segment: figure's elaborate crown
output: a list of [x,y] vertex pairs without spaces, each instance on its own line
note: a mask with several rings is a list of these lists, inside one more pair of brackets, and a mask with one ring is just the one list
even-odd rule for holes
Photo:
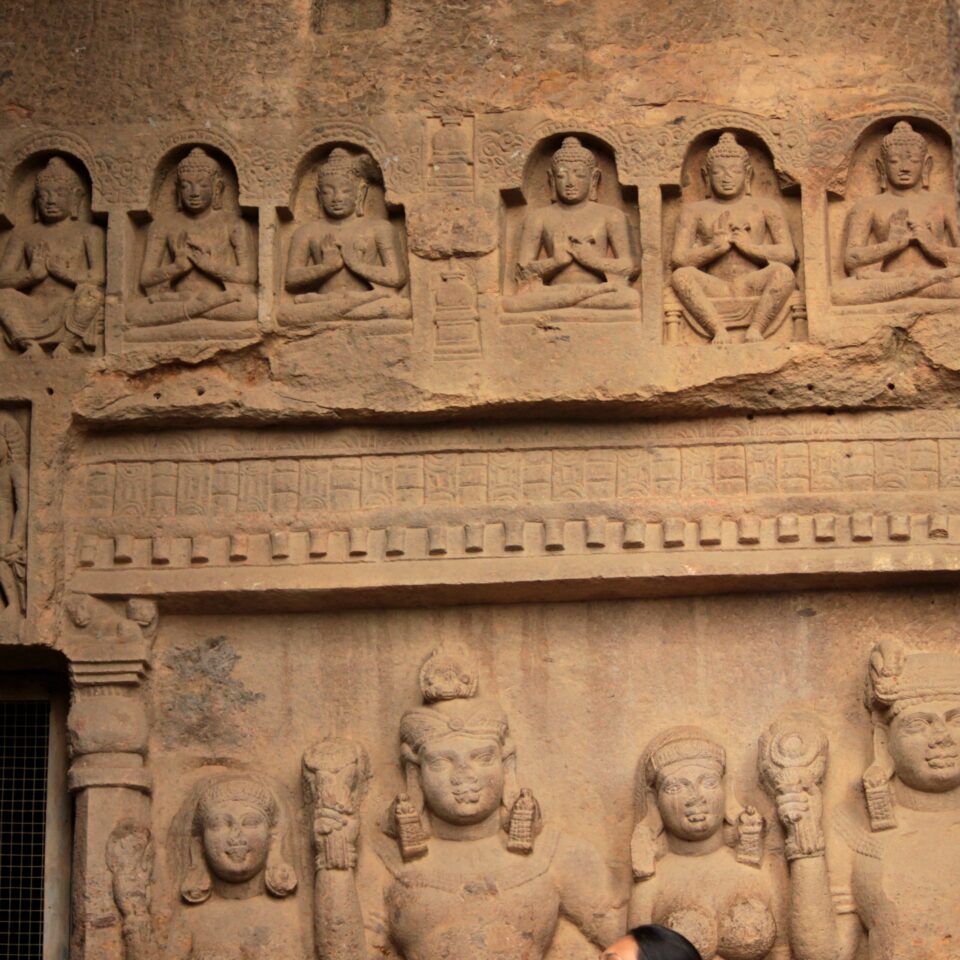
[[596,159],[592,151],[583,145],[576,136],[568,136],[563,139],[560,147],[555,151],[552,157],[552,163],[582,163],[592,166],[596,165]]
[[197,805],[197,818],[202,818],[214,804],[229,801],[237,801],[245,803],[263,812],[271,824],[275,824],[278,816],[278,807],[276,799],[265,785],[250,777],[236,776],[212,782],[203,789]]
[[457,647],[439,647],[432,651],[422,665],[419,676],[419,683],[424,702],[431,703],[442,700],[475,697],[478,686],[478,670],[475,660],[464,647]]
[[178,174],[202,174],[219,175],[220,167],[216,160],[200,148],[194,147],[177,165]]
[[678,761],[704,758],[714,760],[725,770],[726,760],[725,750],[717,743],[702,728],[691,726],[680,726],[666,730],[653,739],[648,746],[641,761],[641,767],[646,783],[652,787],[665,767]]
[[923,135],[913,129],[910,123],[906,121],[898,121],[891,131],[883,139],[881,145],[881,151],[885,156],[891,148],[898,146],[918,147],[925,153],[927,149],[927,143]]
[[45,166],[36,176],[36,186],[47,185],[59,185],[78,186],[82,184],[76,172],[60,157],[52,157]]
[[710,148],[707,154],[707,164],[718,158],[735,158],[747,160],[749,156],[748,151],[738,142],[734,133],[728,131],[721,134],[716,144]]
[[920,653],[907,655],[898,639],[887,638],[876,645],[870,657],[865,697],[866,707],[884,714],[889,720],[912,702],[960,697],[960,655],[945,653]]

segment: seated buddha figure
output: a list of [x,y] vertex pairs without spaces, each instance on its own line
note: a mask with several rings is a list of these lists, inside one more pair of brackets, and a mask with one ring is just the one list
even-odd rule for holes
[[896,638],[885,638],[874,648],[869,659],[865,703],[873,721],[872,758],[862,777],[862,787],[825,817],[822,791],[816,782],[798,780],[777,791],[778,812],[786,834],[785,850],[790,865],[793,956],[799,960],[853,960],[899,960],[910,957],[956,957],[960,934],[960,910],[956,884],[960,874],[960,653],[954,640],[951,649],[909,653]]
[[882,140],[877,165],[881,193],[855,202],[846,222],[843,261],[847,277],[835,285],[834,300],[844,304],[872,304],[915,295],[933,298],[960,298],[960,240],[955,203],[952,196],[928,189],[933,162],[926,139],[906,122],[901,120]]
[[508,721],[497,702],[477,696],[476,670],[462,655],[440,650],[429,657],[419,675],[425,703],[406,712],[400,722],[401,757],[406,777],[406,792],[398,796],[383,822],[388,835],[371,837],[357,848],[359,828],[356,793],[362,779],[355,746],[328,740],[304,755],[304,774],[310,779],[316,852],[315,939],[320,960],[479,958],[486,960],[544,960],[561,915],[569,919],[599,948],[624,932],[624,897],[615,892],[605,864],[592,848],[544,825],[533,793],[519,787]]
[[695,727],[677,727],[666,730],[649,742],[637,770],[636,796],[638,817],[631,845],[634,882],[628,926],[655,923],[678,930],[696,946],[704,960],[756,960],[789,957],[785,903],[785,869],[763,856],[763,819],[752,807],[737,811],[725,779],[726,751],[705,732]]
[[719,298],[756,297],[745,336],[746,342],[759,342],[780,314],[797,285],[792,267],[798,258],[784,211],[779,201],[751,196],[753,170],[749,152],[727,131],[709,151],[702,171],[707,198],[682,205],[672,251],[672,287],[678,299],[715,344],[732,340],[715,301]]
[[252,228],[238,213],[223,209],[224,174],[219,163],[201,148],[194,148],[177,164],[175,186],[176,210],[158,215],[149,228],[140,281],[147,297],[134,300],[128,308],[128,321],[134,327],[156,327],[197,319],[224,321],[255,321],[257,317],[257,259]]
[[595,155],[574,136],[565,138],[552,157],[547,176],[553,202],[548,206],[528,210],[522,224],[514,269],[517,292],[502,299],[502,310],[510,314],[573,308],[611,310],[631,310],[639,306],[639,294],[629,283],[639,272],[639,264],[631,247],[629,222],[623,211],[597,200],[601,174]]
[[404,319],[411,317],[410,299],[401,292],[407,283],[408,276],[403,249],[394,226],[384,217],[367,215],[367,196],[370,185],[380,179],[379,167],[367,153],[355,154],[336,146],[320,164],[317,175],[317,197],[324,218],[301,225],[294,234],[289,251],[285,276],[285,290],[293,296],[293,303],[282,307],[281,319],[286,325],[303,326],[334,320]]
[[9,235],[0,260],[0,326],[8,343],[28,356],[43,356],[45,346],[52,346],[55,357],[94,349],[103,312],[105,275],[105,236],[101,227],[80,219],[82,204],[87,191],[79,175],[61,158],[53,157],[36,176],[34,201],[35,223],[14,228]]
[[202,784],[190,823],[188,868],[179,889],[185,905],[173,921],[166,949],[166,960],[305,960],[298,913],[290,895],[298,886],[294,869],[283,859],[282,846],[285,821],[273,789],[261,778],[242,773],[216,776]]

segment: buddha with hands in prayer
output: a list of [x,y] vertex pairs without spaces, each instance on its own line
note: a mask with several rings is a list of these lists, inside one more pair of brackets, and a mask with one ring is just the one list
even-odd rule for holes
[[94,349],[103,311],[105,275],[105,241],[103,228],[80,219],[80,212],[86,190],[81,178],[60,157],[53,157],[37,175],[35,193],[35,223],[12,230],[0,259],[0,327],[10,345],[29,356],[44,356],[44,344],[53,345],[55,357]]
[[843,304],[871,304],[916,295],[931,298],[960,298],[960,239],[953,197],[928,189],[933,161],[925,137],[902,120],[883,138],[877,163],[881,193],[858,201],[849,214],[845,230],[844,267],[848,276],[835,286],[834,300]]
[[595,155],[574,136],[565,138],[552,158],[548,173],[553,202],[547,207],[533,209],[527,213],[521,229],[515,272],[518,289],[516,293],[503,298],[502,307],[506,314],[572,308],[615,310],[633,309],[639,306],[639,294],[629,283],[638,273],[639,265],[631,249],[629,222],[621,210],[597,200],[601,174]]
[[138,327],[160,326],[190,320],[255,321],[257,317],[257,258],[251,227],[239,214],[223,209],[224,175],[219,163],[202,149],[194,148],[177,164],[176,181],[177,210],[159,217],[150,225],[140,281],[147,297],[131,304],[127,315],[131,324]]
[[757,297],[745,338],[747,342],[761,342],[768,328],[780,314],[797,285],[792,267],[797,262],[797,253],[783,209],[777,201],[751,196],[753,171],[749,154],[731,132],[725,132],[708,152],[703,174],[708,197],[682,206],[672,252],[672,286],[680,302],[716,344],[732,340],[715,301],[719,298]]
[[317,196],[324,218],[302,225],[294,234],[287,261],[285,289],[293,295],[293,304],[284,307],[282,317],[286,324],[300,327],[331,320],[405,319],[411,316],[410,301],[401,292],[408,280],[404,254],[394,227],[386,218],[366,215],[366,202],[369,185],[381,177],[376,164],[368,154],[354,154],[341,147],[335,147],[320,165],[317,178]]

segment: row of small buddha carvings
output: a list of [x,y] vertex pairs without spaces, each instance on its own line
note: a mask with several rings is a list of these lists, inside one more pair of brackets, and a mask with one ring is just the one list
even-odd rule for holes
[[[724,132],[705,154],[702,198],[683,201],[672,244],[670,287],[687,319],[703,337],[716,343],[730,340],[736,328],[746,341],[760,341],[780,326],[798,287],[799,252],[780,196],[753,196],[751,155],[732,132]],[[201,340],[257,335],[258,279],[256,230],[236,205],[223,202],[229,173],[211,152],[196,146],[177,163],[169,205],[152,213],[136,288],[127,298],[125,323],[138,340]],[[630,217],[620,207],[598,200],[601,172],[596,153],[572,134],[554,151],[545,170],[551,203],[526,207],[504,274],[500,305],[503,316],[548,315],[554,317],[638,318],[640,256]],[[336,146],[318,163],[316,180],[317,216],[297,227],[288,245],[278,324],[302,336],[321,324],[341,321],[410,320],[409,261],[400,222],[390,219],[384,203],[368,204],[369,189],[382,187],[381,170],[369,154]],[[34,222],[12,228],[0,256],[0,324],[9,346],[30,356],[76,354],[96,347],[102,322],[106,273],[104,229],[80,213],[89,209],[88,186],[64,157],[54,157],[35,175]],[[845,275],[832,286],[835,304],[876,304],[913,296],[960,299],[960,234],[953,196],[930,189],[933,155],[923,134],[901,120],[880,141],[876,162],[880,193],[856,200],[847,216],[841,253]]]
[[[306,750],[301,764],[304,801],[315,853],[314,938],[319,960],[482,958],[486,960],[544,960],[562,915],[599,947],[618,938],[627,926],[654,921],[678,929],[695,943],[704,960],[782,958],[947,957],[960,934],[958,814],[960,810],[960,655],[956,650],[908,654],[898,641],[884,640],[870,654],[865,701],[873,723],[873,757],[862,778],[862,794],[826,814],[823,801],[829,742],[814,718],[793,714],[777,719],[758,740],[757,767],[761,784],[775,804],[785,841],[771,848],[763,815],[733,797],[724,747],[700,727],[672,727],[651,739],[637,766],[634,794],[636,816],[631,844],[632,884],[620,890],[597,850],[548,824],[530,788],[524,786],[508,719],[497,701],[478,695],[477,669],[469,653],[455,646],[433,651],[419,671],[423,703],[405,712],[399,723],[400,755],[405,785],[379,821],[381,829],[361,837],[360,807],[372,774],[363,746],[332,736]],[[200,780],[186,798],[170,836],[188,848],[171,862],[182,863],[181,904],[170,928],[166,957],[230,960],[305,957],[294,901],[298,885],[296,840],[283,792],[264,775],[234,771]],[[129,960],[145,960],[158,948],[148,893],[153,850],[148,827],[124,824],[116,829],[106,847]]]

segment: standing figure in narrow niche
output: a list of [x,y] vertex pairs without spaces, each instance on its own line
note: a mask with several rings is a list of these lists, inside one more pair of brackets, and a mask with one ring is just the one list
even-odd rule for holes
[[421,960],[482,957],[486,960],[543,960],[561,915],[573,921],[598,948],[624,933],[624,898],[615,893],[606,867],[595,851],[545,826],[532,793],[517,783],[515,754],[506,718],[496,701],[476,697],[476,669],[461,652],[434,651],[422,667],[420,680],[425,705],[406,711],[399,726],[406,787],[388,811],[383,827],[393,839],[372,837],[357,850],[361,761],[352,745],[327,741],[304,755],[308,797],[313,806],[316,856],[316,938],[319,960],[365,960],[371,956]]
[[34,202],[35,223],[12,230],[0,259],[0,326],[8,343],[28,356],[43,357],[45,345],[53,345],[53,356],[60,357],[94,349],[103,312],[105,276],[105,236],[101,226],[79,219],[87,190],[79,175],[60,157],[52,157],[36,177]]
[[296,905],[288,898],[297,887],[297,875],[282,853],[286,825],[277,797],[266,781],[249,774],[230,774],[209,779],[202,786],[192,815],[188,870],[181,884],[181,897],[188,904],[175,919],[166,949],[167,960],[305,960]]
[[674,727],[660,734],[649,744],[638,766],[636,789],[637,822],[631,844],[634,884],[628,921],[631,927],[652,922],[674,929],[691,941],[705,960],[756,960],[789,957],[784,899],[786,876],[779,864],[764,856],[764,819],[753,807],[737,809],[725,779],[726,757],[723,747],[697,727]]
[[856,201],[845,225],[844,266],[848,277],[835,286],[834,300],[844,304],[871,304],[917,295],[934,298],[960,298],[960,231],[953,197],[929,189],[933,161],[926,139],[906,121],[899,121],[883,139],[876,163],[881,194]]
[[22,429],[10,415],[0,413],[0,610],[8,610],[21,617],[25,611],[26,589],[26,542],[28,486],[26,441]]
[[283,308],[282,319],[291,326],[307,326],[325,321],[349,319],[408,319],[411,315],[410,300],[401,293],[408,279],[403,248],[394,226],[386,218],[367,215],[367,196],[370,185],[380,181],[380,171],[372,157],[365,153],[355,154],[336,146],[320,164],[317,175],[317,196],[324,218],[302,225],[294,235],[289,252],[285,277],[285,289],[293,295],[293,304]]
[[795,778],[775,791],[779,814],[784,826],[791,879],[792,950],[797,960],[849,960],[863,955],[871,960],[955,957],[960,935],[960,905],[956,896],[960,875],[960,654],[930,652],[907,655],[898,640],[883,640],[871,653],[865,700],[873,719],[873,761],[863,775],[863,793],[828,819],[824,833],[820,777]]
[[715,300],[722,298],[757,297],[745,335],[746,342],[759,342],[780,314],[797,285],[792,267],[799,259],[784,211],[779,201],[751,196],[753,169],[748,151],[738,143],[733,133],[725,132],[708,152],[702,172],[707,194],[706,199],[682,205],[672,250],[672,286],[679,300],[715,343],[730,342],[731,337]]
[[140,283],[147,296],[131,302],[127,317],[134,326],[146,327],[161,326],[196,319],[231,321],[255,321],[257,317],[257,260],[252,228],[240,215],[223,209],[225,182],[221,165],[201,148],[193,148],[178,164],[176,170],[176,210],[159,214],[149,227]]
[[595,155],[574,136],[565,138],[552,157],[547,176],[552,198],[550,206],[528,210],[523,221],[514,270],[518,291],[502,299],[502,309],[509,313],[575,308],[613,310],[633,309],[639,306],[639,293],[629,284],[639,273],[639,263],[631,247],[629,222],[623,211],[597,200],[601,174]]

